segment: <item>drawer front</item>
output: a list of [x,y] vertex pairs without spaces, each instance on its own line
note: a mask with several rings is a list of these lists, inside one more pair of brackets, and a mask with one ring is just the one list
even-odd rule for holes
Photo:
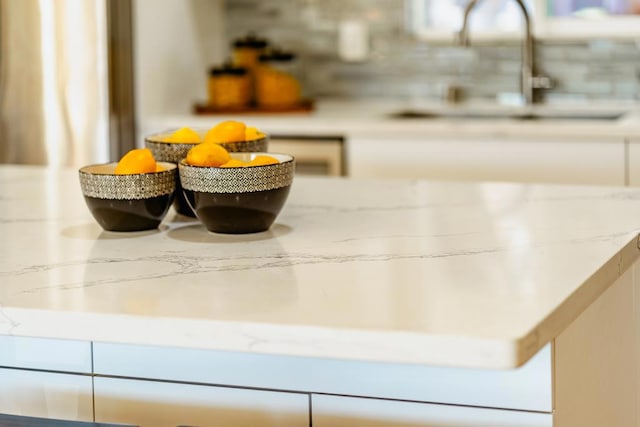
[[325,139],[313,138],[304,139],[288,138],[273,136],[269,142],[269,151],[277,153],[286,153],[295,157],[296,161],[296,174],[305,175],[317,175],[340,176],[346,175],[346,167],[344,157],[344,143],[342,139],[338,137]]
[[90,376],[71,374],[65,374],[0,368],[0,413],[27,416],[68,420],[93,421],[92,380]]
[[208,426],[259,427],[309,427],[309,395],[277,392],[163,382],[106,378],[95,378],[95,403],[96,421],[134,424],[141,427]]
[[425,136],[417,138],[413,137],[394,138],[393,150],[389,150],[389,141],[385,138],[350,139],[348,155],[350,175],[356,177],[450,180],[459,181],[499,181],[570,184],[625,185],[625,152],[623,138],[604,138],[595,140],[586,138],[541,138],[451,137]]
[[86,373],[92,373],[91,350],[91,343],[79,341],[36,338],[9,336],[0,336],[0,366],[55,371]]
[[463,406],[391,401],[376,399],[368,399],[334,396],[312,395],[312,426],[317,427],[469,427],[552,427],[552,414],[467,407]]
[[525,365],[518,369],[501,371],[493,370],[447,368],[423,366],[253,354],[111,344],[94,343],[94,368],[96,373],[106,375],[157,379],[308,392],[429,402],[547,412],[552,411],[552,378],[550,345],[545,347]]

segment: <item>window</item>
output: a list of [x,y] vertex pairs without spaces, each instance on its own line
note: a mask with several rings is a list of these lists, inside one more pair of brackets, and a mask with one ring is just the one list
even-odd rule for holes
[[[640,0],[523,0],[532,18],[534,32],[538,37],[549,38],[579,38],[603,36],[628,38],[640,36]],[[414,33],[420,37],[430,39],[451,40],[462,26],[464,10],[469,0],[409,0],[409,11]],[[479,0],[470,17],[470,30],[473,39],[521,37],[523,18],[519,7],[514,0]]]
[[536,17],[541,23],[539,36],[550,38],[570,38],[579,37],[583,38],[596,37],[631,38],[640,36],[640,0],[536,0],[544,5],[545,13]]
[[558,17],[568,17],[599,18],[613,15],[615,16],[640,14],[640,0],[559,0],[547,0],[547,15]]

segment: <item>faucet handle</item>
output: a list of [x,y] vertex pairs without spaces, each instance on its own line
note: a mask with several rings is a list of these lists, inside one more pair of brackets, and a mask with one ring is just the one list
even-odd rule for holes
[[462,101],[465,95],[464,91],[462,87],[454,84],[449,84],[451,85],[447,85],[443,88],[442,99],[443,100],[450,104],[456,104]]
[[537,89],[545,89],[547,90],[552,89],[555,87],[555,83],[553,79],[551,77],[547,76],[534,76],[531,78],[531,82],[532,88]]

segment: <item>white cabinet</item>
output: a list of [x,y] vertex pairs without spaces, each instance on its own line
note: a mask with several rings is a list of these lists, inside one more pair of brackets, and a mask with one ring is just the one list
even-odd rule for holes
[[91,370],[91,344],[87,342],[8,336],[0,336],[0,413],[69,420],[93,421],[93,396]]
[[635,139],[631,139],[627,141],[628,147],[628,178],[630,186],[640,186],[640,137]]
[[312,427],[457,427],[551,427],[553,423],[552,415],[548,413],[527,412],[433,404],[371,399],[317,395],[312,395]]
[[269,143],[269,151],[276,153],[286,153],[292,155],[296,160],[296,174],[313,175],[341,176],[346,174],[346,166],[344,156],[345,147],[344,138],[337,136],[315,137],[295,137],[271,136]]
[[69,420],[93,421],[93,411],[92,380],[91,376],[14,369],[0,368],[0,413]]
[[309,427],[309,396],[304,394],[186,384],[181,383],[107,378],[96,377],[95,382],[95,404],[96,422],[109,422],[134,424],[143,427],[173,427],[179,425],[185,425],[203,427],[212,426],[255,427]]
[[94,343],[94,365],[96,373],[103,376],[144,378],[189,383],[224,384],[230,386],[367,397],[473,406],[509,408],[515,410],[550,412],[552,408],[552,353],[550,344],[544,347],[521,368],[509,370],[490,370],[358,361],[203,350],[103,343]]
[[[619,276],[612,285],[554,340],[554,427],[640,427],[640,413],[637,408],[640,401],[640,383],[637,376],[640,371],[640,347],[638,338],[640,334],[640,307],[638,293],[640,286],[640,261],[635,261],[632,267]],[[620,258],[620,265],[625,265],[625,260]],[[636,241],[629,244],[635,246]]]
[[91,343],[80,341],[38,338],[9,336],[0,336],[0,367],[8,367],[67,372],[82,373],[88,374],[92,372],[92,366]]
[[519,139],[509,138],[438,138],[426,136],[410,138],[356,138],[349,140],[347,156],[350,175],[356,177],[426,179],[468,181],[504,181],[542,183],[612,185],[625,185],[625,146],[623,138],[600,139],[538,138]]

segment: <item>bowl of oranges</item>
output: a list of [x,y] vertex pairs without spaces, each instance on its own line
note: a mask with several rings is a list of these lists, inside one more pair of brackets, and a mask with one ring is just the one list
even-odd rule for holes
[[157,162],[150,150],[144,148],[131,150],[116,163],[92,165],[83,167],[79,170],[80,184],[85,201],[94,218],[105,231],[137,231],[154,229],[158,227],[166,215],[175,195],[177,175],[177,166],[169,162]]
[[[210,128],[194,128],[184,127],[177,129],[173,129],[147,136],[145,140],[145,147],[150,149],[154,156],[159,161],[170,162],[178,164],[192,148],[201,143],[213,143],[221,145],[229,152],[267,152],[269,137],[263,132],[254,127],[250,127],[239,121],[228,120],[219,123]],[[177,212],[189,216],[196,216],[185,200],[181,191],[180,183],[178,180],[178,192],[174,206]]]
[[211,233],[240,234],[261,232],[269,229],[282,209],[288,197],[295,171],[295,160],[291,155],[262,152],[229,152],[222,145],[205,142],[192,148],[178,166],[182,188],[185,198],[197,217]]

